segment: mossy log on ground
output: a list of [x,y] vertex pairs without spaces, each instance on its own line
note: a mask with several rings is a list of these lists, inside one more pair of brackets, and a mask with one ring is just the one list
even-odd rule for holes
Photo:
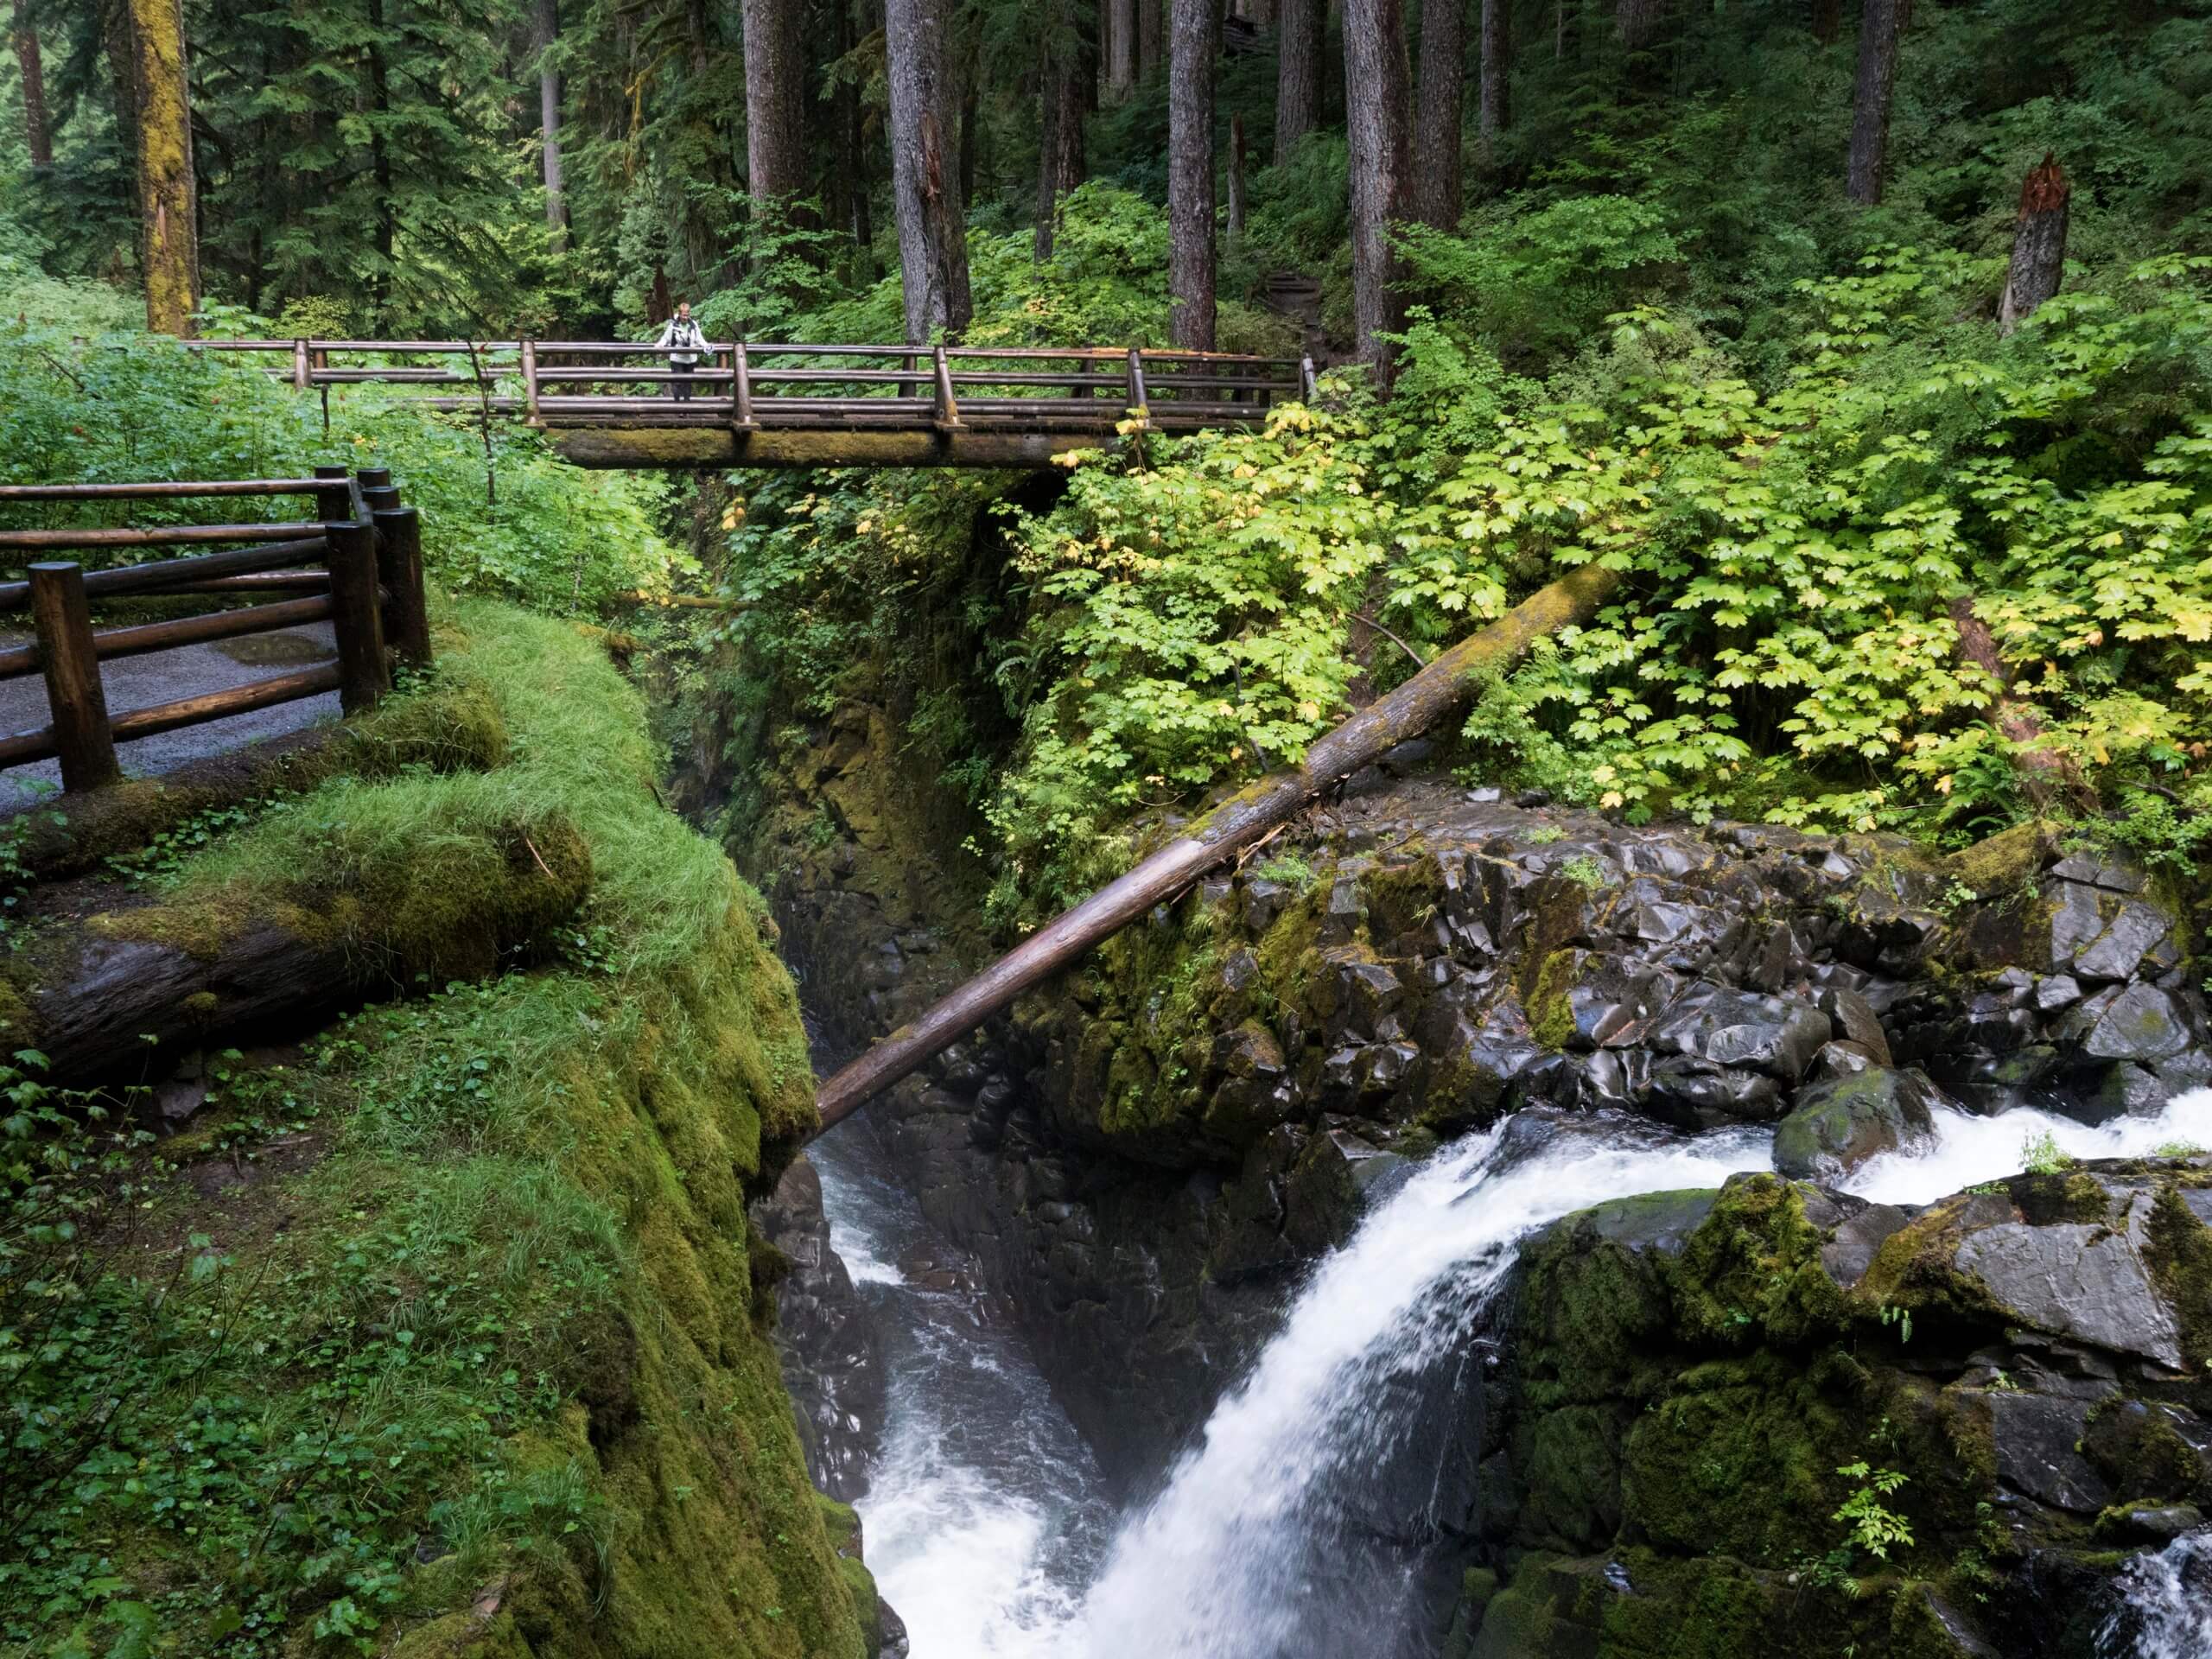
[[371,862],[335,878],[308,869],[275,893],[239,885],[156,906],[108,912],[34,947],[0,987],[0,1014],[12,1044],[39,1048],[54,1080],[74,1084],[140,1082],[149,1061],[174,1046],[285,1020],[296,1024],[377,989],[483,976],[574,915],[591,886],[591,852],[574,824],[561,815],[451,827],[433,854]]
[[1590,564],[1542,588],[1499,620],[1440,654],[1420,672],[1314,742],[1300,766],[1274,772],[1216,807],[1189,830],[1051,923],[824,1083],[817,1096],[823,1128],[837,1122],[1122,927],[1285,822],[1325,790],[1465,703],[1478,675],[1503,671],[1539,639],[1588,620],[1619,583],[1618,573]]

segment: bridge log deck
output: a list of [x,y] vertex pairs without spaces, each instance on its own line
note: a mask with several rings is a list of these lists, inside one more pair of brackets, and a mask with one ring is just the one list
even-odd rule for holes
[[1311,398],[1314,386],[1312,360],[1127,347],[1041,347],[709,342],[688,373],[666,365],[666,353],[635,341],[385,341],[312,340],[199,341],[194,348],[261,356],[265,372],[302,390],[386,383],[441,411],[519,420],[545,431],[551,444],[573,463],[591,467],[918,466],[1042,467],[1067,449],[1111,446],[1138,432],[1180,433],[1257,423],[1275,404]]

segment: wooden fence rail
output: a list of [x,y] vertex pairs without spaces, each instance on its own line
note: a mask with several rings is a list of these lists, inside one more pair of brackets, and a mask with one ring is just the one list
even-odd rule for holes
[[[35,640],[0,650],[0,679],[42,673],[51,718],[46,726],[0,737],[0,768],[57,758],[66,791],[95,788],[119,779],[117,743],[336,690],[347,715],[372,708],[391,686],[391,655],[421,666],[431,659],[416,512],[401,503],[387,470],[318,467],[315,478],[177,482],[0,486],[0,503],[81,503],[254,496],[308,496],[315,499],[315,519],[283,523],[0,531],[0,558],[100,548],[249,544],[146,563],[87,571],[78,563],[48,558],[29,563],[25,580],[0,582],[0,614],[30,610]],[[111,715],[99,665],[103,661],[328,620],[332,625],[338,661],[227,689]],[[307,595],[153,622],[95,630],[90,612],[93,599],[187,594],[251,597],[267,593]]]
[[[365,340],[307,339],[206,340],[194,349],[281,358],[267,372],[304,390],[376,382],[410,387],[474,386],[469,395],[427,395],[432,407],[521,416],[538,426],[728,424],[740,433],[772,428],[1098,432],[1134,422],[1139,429],[1181,430],[1255,423],[1273,404],[1313,398],[1316,375],[1312,359],[1126,347],[1064,348],[709,341],[688,372],[669,365],[666,353],[640,342],[536,340]],[[372,357],[378,361],[335,364],[336,356]],[[626,366],[624,359],[652,359],[655,366]]]

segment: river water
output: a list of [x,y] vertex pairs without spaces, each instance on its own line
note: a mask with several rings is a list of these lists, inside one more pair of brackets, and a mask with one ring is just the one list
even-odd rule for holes
[[[868,1563],[909,1630],[913,1659],[1323,1659],[1397,1651],[1420,1602],[1411,1554],[1401,1556],[1362,1504],[1364,1491],[1400,1458],[1431,1454],[1421,1379],[1479,1351],[1478,1328],[1522,1238],[1559,1215],[1634,1193],[1717,1185],[1732,1173],[1770,1166],[1768,1132],[1741,1129],[1679,1137],[1629,1118],[1526,1114],[1446,1147],[1377,1202],[1348,1243],[1315,1268],[1244,1379],[1227,1393],[1153,1500],[1127,1516],[1112,1511],[1096,1467],[1016,1336],[988,1317],[974,1291],[925,1284],[898,1264],[930,1252],[929,1230],[863,1128],[835,1131],[815,1146],[834,1243],[870,1306],[890,1382],[886,1434],[861,1510]],[[2044,1135],[2076,1158],[2142,1154],[2177,1141],[2212,1147],[2212,1090],[2177,1096],[2162,1115],[2094,1128],[2027,1110],[1988,1119],[1942,1111],[1932,1144],[1871,1161],[1847,1185],[1886,1203],[1924,1203],[2020,1168],[2025,1143]],[[2212,1651],[2202,1592],[2212,1569],[2212,1542],[2199,1536],[2137,1561],[2106,1643],[2106,1659],[2171,1659]]]

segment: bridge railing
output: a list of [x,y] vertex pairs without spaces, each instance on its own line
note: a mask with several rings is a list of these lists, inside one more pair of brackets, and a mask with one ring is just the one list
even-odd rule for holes
[[[1312,359],[1137,348],[880,346],[792,342],[708,342],[688,371],[670,365],[665,351],[641,342],[575,341],[209,340],[203,349],[278,356],[266,371],[303,389],[373,382],[423,389],[433,407],[519,414],[544,425],[629,419],[652,424],[728,423],[741,430],[768,427],[866,427],[1106,430],[1129,420],[1164,430],[1249,423],[1275,403],[1311,398],[1314,391]],[[472,385],[465,395],[442,389]]]
[[[234,498],[312,496],[316,517],[296,521],[0,530],[0,563],[30,555],[23,580],[0,581],[0,615],[30,611],[32,640],[0,648],[0,681],[36,673],[45,679],[49,722],[0,738],[0,768],[56,758],[67,791],[97,787],[120,779],[116,744],[336,690],[347,714],[373,706],[391,684],[387,643],[403,661],[427,664],[430,653],[416,510],[401,504],[388,470],[317,467],[315,478],[0,486],[0,506],[19,503],[87,504]],[[332,625],[336,662],[111,715],[100,664],[109,660],[327,621]],[[221,601],[288,592],[301,597],[221,607],[178,618],[94,629],[92,602],[130,597],[211,594]],[[87,571],[81,563],[35,556],[97,550],[211,547],[219,550]]]

